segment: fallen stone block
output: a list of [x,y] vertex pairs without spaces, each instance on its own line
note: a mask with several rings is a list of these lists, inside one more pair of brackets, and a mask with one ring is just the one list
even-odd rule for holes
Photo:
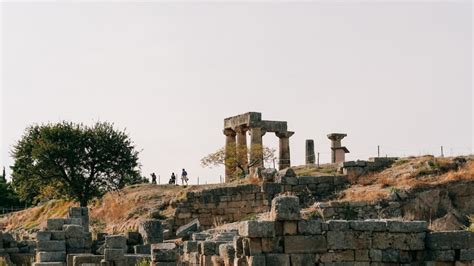
[[66,252],[62,251],[64,252],[37,252],[36,255],[36,261],[39,262],[65,262],[66,260]]
[[409,232],[407,233],[416,232],[424,232],[428,230],[428,225],[426,221],[405,221],[387,220],[386,222],[387,226],[387,230],[390,232]]
[[63,226],[63,230],[65,233],[65,237],[68,238],[83,238],[84,236],[84,231],[82,226],[73,224],[68,224]]
[[111,235],[105,237],[105,246],[106,248],[115,249],[125,249],[127,248],[126,244],[126,240],[125,236],[121,235]]
[[241,222],[239,228],[239,235],[245,237],[274,237],[275,235],[275,223],[272,221],[244,221],[246,222]]
[[289,253],[312,253],[323,252],[327,250],[327,244],[326,239],[323,235],[305,236],[295,235],[297,236],[284,236],[284,252],[288,254]]
[[48,231],[53,230],[62,230],[62,228],[64,224],[64,219],[60,218],[51,218],[47,220],[47,229]]
[[295,196],[278,196],[272,200],[271,212],[270,215],[272,220],[280,221],[301,220],[300,211],[299,198]]
[[154,244],[163,242],[163,230],[162,226],[161,221],[154,219],[150,219],[146,220],[143,220],[139,225],[139,232],[141,235],[143,239],[143,243],[146,244]]
[[64,241],[56,241],[50,240],[52,241],[38,241],[37,244],[37,250],[40,251],[66,251],[66,242]]
[[200,227],[200,224],[198,219],[197,218],[184,225],[179,227],[176,232],[176,236],[179,237],[186,239],[189,239],[191,233],[199,231]]
[[107,261],[121,261],[125,260],[125,253],[124,249],[118,249],[106,248],[104,251],[104,259]]
[[298,231],[300,234],[307,235],[321,234],[322,230],[321,223],[322,225],[322,222],[317,220],[302,220],[298,222]]

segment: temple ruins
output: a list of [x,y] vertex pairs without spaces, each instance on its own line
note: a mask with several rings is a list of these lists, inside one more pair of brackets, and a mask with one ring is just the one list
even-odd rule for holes
[[349,151],[345,146],[341,146],[341,141],[345,136],[346,138],[347,134],[337,133],[332,133],[327,135],[327,136],[331,141],[331,163],[340,163],[345,161],[345,153],[349,153]]
[[[236,172],[237,168],[244,169],[249,168],[250,172],[259,167],[263,167],[264,162],[263,153],[263,146],[262,137],[268,132],[274,132],[279,139],[279,169],[287,168],[291,166],[290,159],[290,153],[289,138],[295,133],[287,130],[287,121],[276,121],[262,120],[261,113],[255,112],[250,112],[242,114],[224,119],[224,128],[223,132],[226,137],[225,152],[225,171],[226,181],[230,180]],[[247,142],[247,131],[250,135],[250,159],[247,155],[248,151]]]

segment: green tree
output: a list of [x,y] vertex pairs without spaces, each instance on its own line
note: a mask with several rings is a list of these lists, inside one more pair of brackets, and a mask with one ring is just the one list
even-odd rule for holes
[[79,202],[81,206],[87,206],[87,202],[92,198],[102,196],[105,192],[122,188],[127,184],[136,183],[140,178],[138,159],[138,152],[127,134],[123,131],[114,130],[112,123],[100,122],[90,127],[82,124],[77,124],[70,122],[62,122],[54,124],[34,125],[27,128],[23,136],[13,148],[12,153],[15,162],[12,168],[12,182],[21,199],[29,203],[35,203],[42,190],[45,186],[51,186],[57,189],[58,194],[64,197],[73,199]]

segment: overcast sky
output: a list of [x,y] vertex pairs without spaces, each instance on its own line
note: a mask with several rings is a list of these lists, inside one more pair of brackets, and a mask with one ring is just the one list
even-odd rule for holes
[[[472,53],[472,5],[470,1],[446,2],[357,3],[335,2],[282,3],[136,3],[130,2],[22,3],[2,2],[1,113],[1,165],[11,165],[10,150],[29,124],[67,120],[92,124],[98,120],[114,122],[117,128],[127,130],[140,151],[143,175],[157,172],[163,182],[173,172],[186,167],[193,183],[198,175],[201,182],[217,182],[224,169],[205,169],[200,166],[200,158],[224,145],[223,118],[250,111],[262,112],[264,120],[287,120],[289,129],[296,132],[290,140],[293,165],[304,164],[304,139],[315,139],[316,152],[321,152],[321,163],[330,161],[330,146],[326,134],[333,132],[343,132],[349,135],[342,143],[350,150],[349,159],[366,159],[377,154],[377,145],[381,146],[381,155],[396,156],[418,155],[428,153],[439,155],[442,144],[447,155],[472,153],[473,134]],[[277,148],[278,138],[273,134],[265,134],[264,144]]]

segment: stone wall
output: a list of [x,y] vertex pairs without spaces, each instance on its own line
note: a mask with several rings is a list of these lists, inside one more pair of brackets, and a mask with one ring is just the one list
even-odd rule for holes
[[247,221],[238,223],[238,233],[231,239],[216,239],[215,235],[202,238],[203,233],[194,234],[192,240],[184,242],[183,249],[184,253],[181,259],[185,265],[247,265],[251,266],[262,265],[401,265],[455,265],[474,265],[474,233],[466,231],[429,232],[425,221],[370,220],[363,221],[359,220],[350,221],[342,220],[333,220],[326,222],[315,220],[303,220],[299,218],[299,211],[298,200],[293,197],[278,197],[272,201],[271,220],[265,221]]
[[248,219],[258,213],[269,211],[271,201],[276,195],[286,192],[292,192],[299,196],[302,205],[308,205],[317,200],[328,198],[348,184],[344,176],[304,176],[298,177],[286,172],[275,178],[274,182],[268,182],[264,183],[260,186],[251,184],[209,189],[198,192],[188,192],[185,199],[178,203],[174,218],[174,230],[198,217],[202,229],[207,229],[212,227],[216,224],[240,221],[246,218]]
[[371,172],[375,172],[380,171],[386,168],[391,166],[398,158],[394,157],[373,157],[375,158],[369,158],[368,162],[364,160],[351,161],[341,162],[338,167],[340,172],[346,175],[353,176],[359,176]]

